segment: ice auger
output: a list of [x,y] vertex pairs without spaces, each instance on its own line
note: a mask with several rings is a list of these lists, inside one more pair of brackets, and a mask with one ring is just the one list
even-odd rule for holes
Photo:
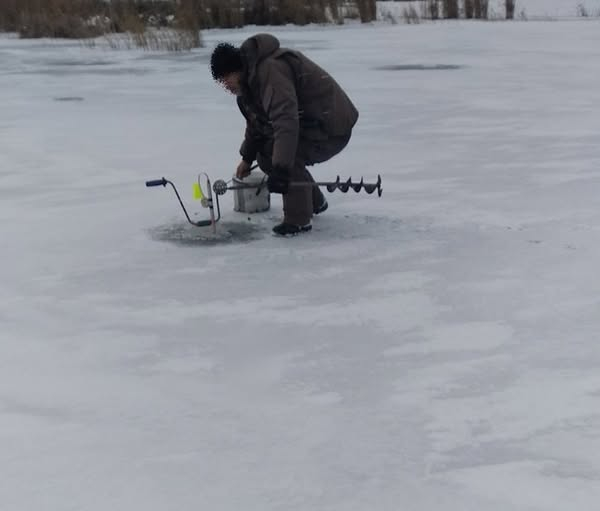
[[[167,184],[171,185],[184,213],[189,223],[199,227],[212,226],[213,233],[216,233],[216,224],[221,218],[218,196],[214,202],[213,198],[210,180],[207,174],[202,173],[198,175],[197,184],[194,185],[194,191],[197,198],[200,198],[203,206],[209,209],[210,213],[210,218],[205,220],[195,221],[191,219],[179,194],[176,187],[173,182],[163,177],[161,179],[146,181],[146,186],[149,187],[161,186],[166,187]],[[203,192],[201,181],[203,176],[206,181],[206,196]],[[216,216],[215,213],[215,204],[216,206]]]
[[[329,193],[339,190],[345,194],[351,189],[358,193],[363,190],[369,195],[377,191],[379,198],[382,194],[381,183],[381,176],[378,175],[377,183],[364,183],[364,177],[357,183],[353,183],[351,178],[343,182],[338,175],[336,181],[328,182],[290,182],[289,187],[325,187]],[[249,189],[256,188],[258,193],[265,183],[257,185],[247,185],[241,184],[231,185],[223,180],[218,180],[214,182],[213,191],[218,195],[224,195],[229,190]]]
[[[216,180],[211,189],[211,181],[206,173],[200,173],[194,187],[195,197],[201,199],[202,206],[209,209],[210,218],[194,222],[190,217],[180,196],[173,182],[164,178],[146,181],[146,186],[150,187],[171,185],[174,191],[188,222],[193,225],[201,227],[212,226],[213,233],[216,233],[216,224],[221,218],[220,206],[218,197],[230,190],[256,189],[257,196],[266,185],[266,178],[259,184],[231,184],[223,180]],[[364,190],[369,195],[376,192],[380,198],[382,194],[382,181],[379,174],[375,183],[365,183],[363,178],[358,182],[353,182],[351,177],[343,182],[338,175],[336,181],[324,182],[290,182],[289,187],[325,187],[327,191],[331,193],[338,190],[346,194],[351,188],[356,194]],[[202,187],[202,177],[205,181],[205,188]],[[215,195],[213,200],[213,191]]]

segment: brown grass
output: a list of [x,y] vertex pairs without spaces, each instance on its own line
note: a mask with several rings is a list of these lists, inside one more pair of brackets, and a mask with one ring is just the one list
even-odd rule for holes
[[0,0],[0,30],[17,32],[23,37],[58,37],[84,39],[110,34],[121,33],[129,34],[143,46],[148,39],[153,40],[158,32],[144,34],[150,28],[168,28],[182,33],[185,39],[199,41],[199,36],[192,36],[193,32],[206,28],[221,27],[240,27],[248,24],[265,25],[320,23],[332,22],[343,23],[344,18],[355,16],[365,23],[376,20],[376,0],[141,0]]
[[[200,46],[199,25],[194,16],[189,16],[186,10],[191,0],[183,0],[177,4],[167,0],[156,0],[151,3],[138,0],[112,0],[108,2],[101,0],[0,0],[0,30],[17,32],[22,38],[37,38],[41,37],[66,38],[88,40],[103,35],[109,39],[109,44],[114,47],[112,40],[128,41],[117,46],[134,46],[150,49],[181,50]],[[114,35],[123,34],[119,38]]]
[[92,37],[99,35],[102,29],[98,25],[89,22],[100,6],[93,0],[0,0],[0,26],[5,30],[18,32],[22,37],[71,37],[75,38]]
[[[165,28],[150,28],[140,33],[111,33],[104,36],[105,43],[112,49],[117,50],[140,48],[147,50],[176,52],[187,51],[200,45],[201,41],[199,37],[199,32],[189,32]],[[85,45],[92,47],[96,46],[96,39],[93,39]]]

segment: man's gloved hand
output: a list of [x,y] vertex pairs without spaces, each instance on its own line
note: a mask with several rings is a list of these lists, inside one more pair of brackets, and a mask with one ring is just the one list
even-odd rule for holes
[[242,160],[238,165],[236,171],[236,178],[239,179],[243,179],[249,176],[251,172],[251,164],[246,161]]
[[288,170],[284,168],[279,166],[275,166],[269,174],[267,182],[267,186],[270,193],[287,194],[289,187],[289,174]]

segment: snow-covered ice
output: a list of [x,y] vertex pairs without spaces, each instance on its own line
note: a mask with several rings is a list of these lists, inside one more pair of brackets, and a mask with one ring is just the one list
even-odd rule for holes
[[314,169],[318,178],[383,176],[384,196],[331,194],[329,211],[314,220],[314,232],[291,240],[272,237],[269,229],[282,210],[278,197],[269,213],[248,217],[232,211],[233,196],[223,198],[224,243],[209,243],[184,218],[170,189],[146,189],[143,181],[164,176],[175,181],[193,212],[206,213],[189,200],[197,172],[206,171],[215,179],[232,176],[243,124],[233,100],[211,82],[207,67],[211,48],[220,40],[240,41],[258,29],[206,31],[204,48],[182,55],[94,50],[72,43],[0,38],[0,219],[3,263],[0,268],[0,507],[8,511],[259,510],[429,511],[592,510],[600,501],[600,284],[597,268],[600,257],[600,21],[580,21],[353,26],[271,30],[284,44],[302,50],[333,73],[359,107],[361,116],[350,145],[340,156]]

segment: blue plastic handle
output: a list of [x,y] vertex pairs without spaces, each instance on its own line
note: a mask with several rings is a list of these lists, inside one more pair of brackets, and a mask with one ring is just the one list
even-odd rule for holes
[[166,186],[167,182],[167,181],[163,176],[163,178],[156,180],[154,180],[146,181],[146,186],[148,187],[161,186]]

